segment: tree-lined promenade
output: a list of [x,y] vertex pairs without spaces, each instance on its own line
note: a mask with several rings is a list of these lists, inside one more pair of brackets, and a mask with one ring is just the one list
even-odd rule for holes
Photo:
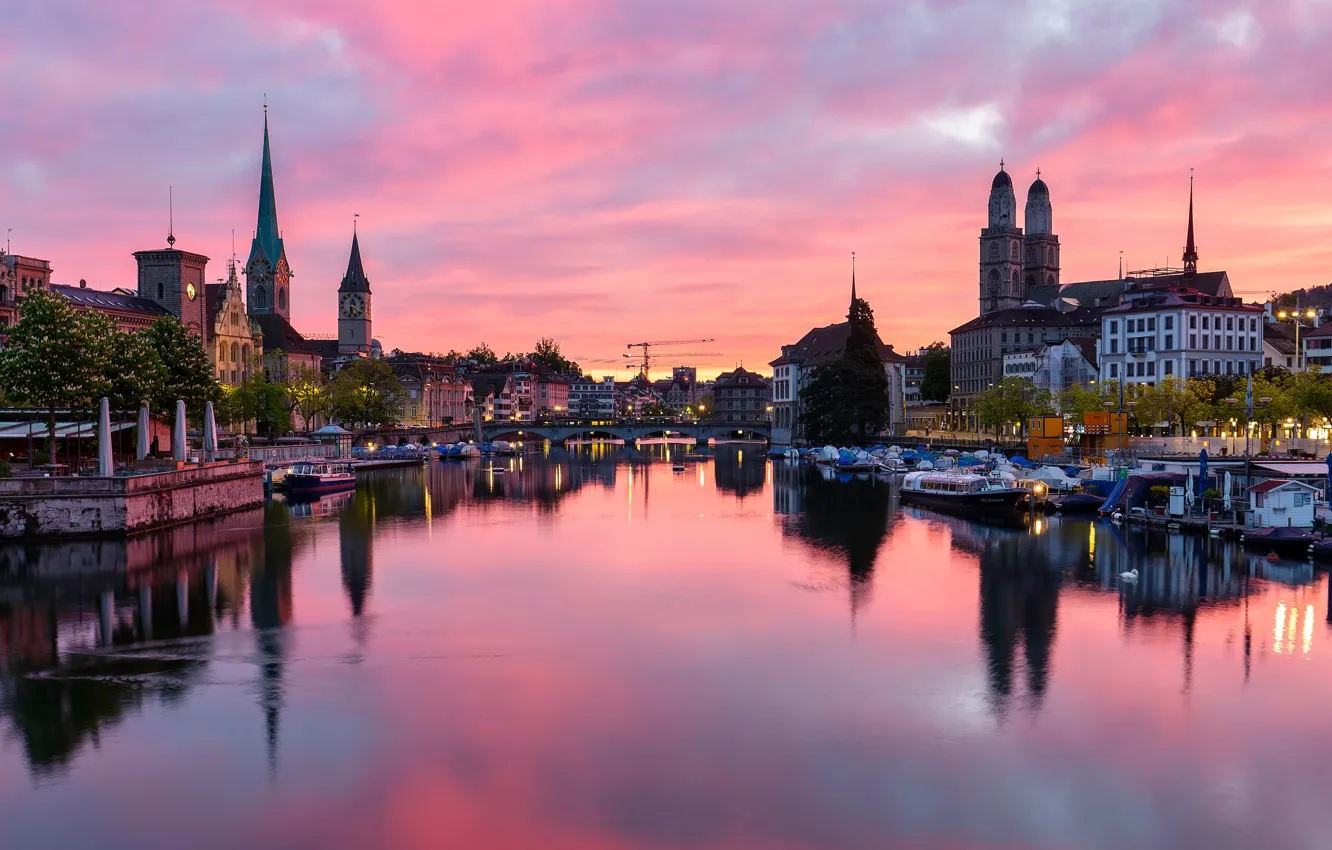
[[1125,384],[1122,395],[1119,382],[1109,381],[1087,386],[1077,385],[1057,395],[1036,387],[1028,378],[1005,378],[998,386],[975,395],[976,410],[981,424],[995,433],[1024,435],[1027,420],[1044,414],[1080,418],[1083,413],[1113,409],[1131,413],[1131,426],[1144,435],[1162,431],[1166,435],[1245,433],[1253,422],[1254,436],[1275,435],[1283,423],[1293,435],[1304,437],[1310,427],[1324,427],[1332,417],[1332,376],[1315,373],[1292,373],[1280,367],[1267,367],[1253,375],[1251,414],[1248,402],[1248,376],[1235,374],[1190,378],[1167,377],[1153,384]]

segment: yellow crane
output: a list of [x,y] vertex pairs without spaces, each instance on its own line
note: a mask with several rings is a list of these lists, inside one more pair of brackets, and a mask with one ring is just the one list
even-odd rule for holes
[[[670,352],[655,355],[651,352],[653,347],[665,347],[681,345],[688,345],[715,342],[713,338],[706,339],[674,340],[649,341],[627,344],[628,349],[641,348],[640,373],[646,378],[650,378],[650,370],[654,359],[669,359],[673,360],[692,359],[703,357],[721,357],[721,353],[713,352]],[[640,359],[625,353],[624,358],[635,359]],[[625,366],[631,368],[636,364],[630,363]]]

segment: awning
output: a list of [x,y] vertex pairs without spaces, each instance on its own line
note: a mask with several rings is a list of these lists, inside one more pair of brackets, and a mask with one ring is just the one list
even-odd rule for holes
[[[13,422],[0,420],[0,439],[25,439],[31,434],[35,440],[48,436],[48,423],[37,421]],[[77,437],[94,438],[97,434],[97,422],[92,420],[83,422],[56,421],[56,438]],[[129,422],[112,422],[111,427],[113,433],[133,428],[137,423]]]
[[1316,462],[1273,462],[1253,463],[1252,468],[1261,472],[1286,477],[1315,477],[1320,479],[1327,478],[1328,468],[1326,463],[1322,461]]

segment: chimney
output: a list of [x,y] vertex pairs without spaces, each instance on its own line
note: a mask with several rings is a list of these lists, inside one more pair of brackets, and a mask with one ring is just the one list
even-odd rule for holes
[[79,284],[79,288],[83,289],[87,289],[87,283],[86,279],[80,279]]

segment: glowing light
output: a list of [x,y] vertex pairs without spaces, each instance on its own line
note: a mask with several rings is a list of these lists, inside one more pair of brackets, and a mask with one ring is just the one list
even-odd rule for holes
[[1302,654],[1306,656],[1310,653],[1312,642],[1314,618],[1314,607],[1310,605],[1306,607],[1302,632]]
[[1095,524],[1089,524],[1088,532],[1089,540],[1089,559],[1094,561],[1096,545]]
[[1275,616],[1274,639],[1273,650],[1278,654],[1282,652],[1281,645],[1283,626],[1285,621],[1286,607],[1285,602],[1280,602],[1277,607]]
[[1293,606],[1289,609],[1286,642],[1286,652],[1289,653],[1293,651],[1295,636],[1298,623],[1298,610]]

